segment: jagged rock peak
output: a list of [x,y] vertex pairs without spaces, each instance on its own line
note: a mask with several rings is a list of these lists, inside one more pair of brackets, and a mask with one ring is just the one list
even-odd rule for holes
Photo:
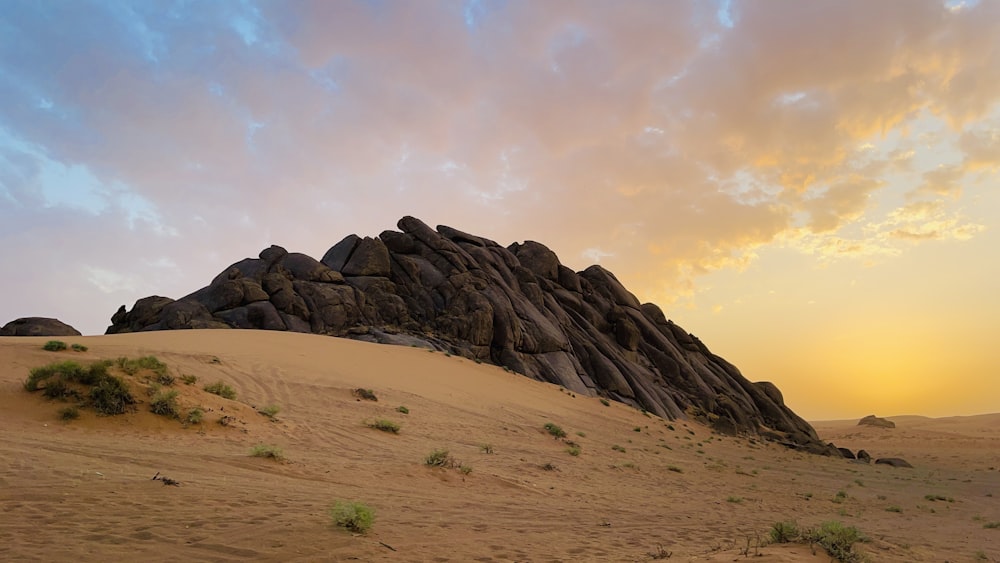
[[398,231],[385,231],[376,237],[349,235],[332,246],[319,260],[275,246],[263,250],[258,258],[241,260],[222,271],[208,286],[177,300],[155,296],[138,300],[130,311],[123,306],[113,317],[107,333],[192,328],[244,328],[296,331],[347,337],[383,343],[425,346],[506,367],[534,379],[555,383],[579,394],[607,397],[667,418],[697,417],[722,432],[758,434],[810,451],[840,456],[836,447],[820,443],[812,427],[788,408],[774,384],[749,382],[734,365],[711,353],[703,343],[667,318],[656,304],[641,304],[610,271],[595,265],[578,273],[561,264],[556,253],[537,241],[503,245],[444,225],[434,229],[409,215],[397,222]]

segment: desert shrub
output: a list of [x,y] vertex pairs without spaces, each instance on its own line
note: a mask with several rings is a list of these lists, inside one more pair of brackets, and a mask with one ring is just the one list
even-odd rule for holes
[[988,529],[1000,529],[1000,521],[996,522],[989,522],[983,525],[983,528]]
[[192,385],[197,382],[197,376],[188,374],[189,375],[181,375],[181,381],[186,385]]
[[88,348],[87,346],[76,343],[71,344],[71,349],[77,352],[85,352],[89,349]]
[[572,445],[567,448],[567,453],[574,457],[579,456],[581,452],[581,448],[577,445]]
[[954,502],[953,498],[946,497],[942,495],[928,494],[924,498],[929,501],[939,501]]
[[347,502],[337,501],[331,509],[330,514],[336,526],[345,528],[351,531],[359,533],[364,533],[373,525],[375,516],[375,511],[366,505],[359,502]]
[[603,398],[599,400],[601,404],[607,407],[610,406],[610,402],[606,399]]
[[159,374],[156,374],[153,381],[161,385],[166,386],[171,386],[175,383],[175,378],[171,375],[167,373],[163,373]]
[[808,541],[819,544],[832,556],[844,563],[851,563],[863,560],[863,556],[854,550],[854,544],[865,540],[864,536],[854,526],[845,526],[838,521],[825,522],[817,529],[808,531],[805,535]]
[[641,427],[637,426],[633,428],[634,433],[635,432],[640,432],[642,431]]
[[190,424],[199,424],[202,420],[204,415],[204,411],[200,407],[196,407],[189,411],[186,418],[186,422]]
[[67,421],[76,419],[80,417],[79,409],[75,406],[69,406],[63,408],[58,411],[58,414],[61,420]]
[[739,504],[743,502],[743,498],[738,496],[728,496],[726,500],[727,502],[732,503]]
[[29,376],[23,384],[24,389],[32,393],[40,388],[39,384],[55,376],[65,379],[74,380],[69,374],[85,371],[82,365],[72,361],[64,361],[33,368],[29,372]]
[[544,429],[551,435],[557,438],[562,438],[566,436],[566,432],[562,428],[555,424],[550,422],[544,425]]
[[400,406],[396,408],[396,411],[403,414],[409,414],[409,410],[406,406]]
[[488,454],[492,454],[494,453],[494,449],[492,445],[487,443],[485,444],[481,444],[480,447],[480,451],[483,453]]
[[550,463],[545,463],[547,464],[542,465],[541,468],[546,471],[553,471],[557,470],[557,468],[554,464]]
[[438,449],[427,455],[424,461],[425,465],[436,467],[450,467],[454,465],[454,460],[450,455],[448,450],[442,449]]
[[177,402],[178,391],[174,390],[156,392],[150,402],[150,411],[158,415],[174,418],[178,418],[180,414]]
[[108,375],[100,379],[91,389],[90,394],[91,405],[99,414],[110,415],[125,414],[137,401],[131,393],[126,383],[119,377]]
[[400,429],[400,425],[391,421],[383,419],[377,419],[367,423],[368,427],[379,430],[396,434]]
[[274,419],[277,413],[280,412],[280,408],[276,405],[268,405],[258,410],[259,413],[269,418]]
[[368,400],[377,402],[378,400],[372,389],[357,388],[353,390],[353,394],[360,399]]
[[67,345],[65,342],[56,340],[50,340],[43,345],[43,349],[47,351],[62,351],[67,349]]
[[255,446],[251,449],[250,455],[254,457],[268,458],[280,461],[284,459],[284,457],[281,449],[276,446],[260,444]]
[[205,385],[203,389],[207,392],[217,395],[230,400],[235,400],[237,395],[233,388],[221,381],[219,381],[214,383]]
[[463,465],[459,466],[459,471],[464,475],[469,475],[472,471],[472,467],[467,465]]
[[842,503],[848,496],[846,492],[842,490],[841,490],[836,493],[836,494],[832,500],[835,503]]
[[895,506],[890,506],[885,509],[885,510],[890,512],[901,513],[902,511],[901,507]]
[[770,532],[771,541],[775,543],[787,543],[798,539],[800,535],[797,525],[794,521],[781,521],[772,525]]
[[611,447],[612,450],[618,451],[623,453],[627,452],[625,448],[621,446],[616,444]]
[[670,471],[678,473],[683,473],[683,469],[679,467],[672,465],[671,465],[666,468]]

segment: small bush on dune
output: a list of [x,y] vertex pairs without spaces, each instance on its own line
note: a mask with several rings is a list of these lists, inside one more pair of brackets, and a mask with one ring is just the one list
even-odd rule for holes
[[442,449],[434,450],[434,451],[426,456],[424,461],[425,465],[436,467],[449,467],[454,465],[454,460],[450,455],[448,450]]
[[62,351],[67,349],[67,345],[64,341],[52,340],[47,342],[43,345],[43,349],[47,351]]
[[203,420],[204,412],[201,408],[197,407],[190,410],[186,418],[186,422],[190,424],[198,424]]
[[58,412],[60,419],[66,421],[77,419],[80,415],[79,410],[76,406],[71,406],[60,409]]
[[197,376],[193,375],[182,375],[181,378],[182,382],[186,385],[192,385],[197,382]]
[[178,391],[173,390],[161,391],[154,395],[150,403],[150,410],[155,414],[174,418],[178,418],[180,414],[177,402]]
[[383,419],[378,419],[367,423],[368,427],[379,430],[392,433],[398,433],[400,429],[400,425],[391,421]]
[[93,407],[99,414],[110,415],[123,414],[132,408],[136,401],[125,382],[119,377],[108,375],[100,380],[90,391],[90,400]]
[[77,352],[85,352],[89,349],[87,346],[76,343],[75,343],[71,345],[71,349]]
[[773,524],[769,534],[773,543],[786,543],[797,540],[800,536],[800,533],[796,524],[794,521],[784,521]]
[[360,399],[368,400],[377,402],[378,400],[372,389],[357,388],[352,391],[353,394]]
[[79,363],[71,361],[63,361],[31,369],[28,376],[23,385],[26,391],[32,392],[36,391],[40,388],[39,384],[53,377],[58,377],[69,380],[74,380],[73,374],[84,372],[84,368]]
[[545,424],[543,428],[551,435],[557,438],[562,438],[566,436],[566,432],[562,428],[555,424],[550,422]]
[[582,451],[580,447],[577,445],[571,445],[566,450],[568,454],[575,457],[580,455],[581,451]]
[[807,531],[804,535],[808,541],[819,544],[832,556],[844,563],[851,563],[863,561],[863,556],[854,550],[854,544],[867,540],[854,526],[845,526],[837,521],[824,522],[818,529]]
[[409,410],[407,407],[403,406],[398,406],[400,407],[397,407],[396,411],[403,414],[409,414]]
[[276,446],[260,444],[252,448],[250,455],[254,457],[268,458],[280,461],[284,459],[284,457],[281,449]]
[[480,451],[483,453],[488,454],[492,454],[494,453],[494,449],[492,445],[487,443],[488,444],[481,444],[480,447]]
[[360,502],[349,502],[337,501],[331,509],[330,514],[336,526],[345,528],[351,531],[359,533],[365,533],[373,525],[375,516],[375,510]]
[[268,405],[258,410],[259,413],[273,420],[279,411],[280,413],[280,408],[276,405]]
[[600,401],[601,404],[607,407],[610,406],[610,402],[606,399],[601,398]]
[[237,395],[233,388],[221,381],[219,381],[211,384],[205,385],[203,389],[207,392],[217,395],[230,400],[235,400]]

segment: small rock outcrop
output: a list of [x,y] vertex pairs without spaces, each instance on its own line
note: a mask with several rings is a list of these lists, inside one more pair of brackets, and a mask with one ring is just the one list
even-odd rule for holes
[[17,319],[6,324],[0,330],[0,336],[81,336],[81,333],[71,326],[56,319],[39,317],[27,317]]
[[889,465],[893,467],[904,468],[913,468],[913,466],[905,460],[900,458],[879,458],[873,463],[878,464]]
[[848,448],[838,447],[838,449],[844,458],[852,460],[856,458],[855,454]]
[[857,452],[856,459],[871,464],[871,456],[867,451],[862,449]]
[[873,415],[868,415],[860,420],[858,423],[859,426],[869,426],[887,428],[895,428],[895,423],[884,418],[880,418]]
[[597,264],[577,273],[561,264],[555,253],[537,241],[504,245],[442,225],[434,229],[414,217],[405,217],[398,222],[399,231],[386,231],[375,237],[349,236],[332,246],[320,260],[273,246],[262,251],[257,259],[244,259],[223,270],[209,285],[179,300],[153,296],[138,300],[130,311],[123,307],[116,312],[106,333],[198,328],[234,328],[282,330],[341,336],[381,343],[424,346],[498,365],[535,379],[557,384],[577,394],[607,397],[667,418],[699,418],[723,433],[762,435],[809,451],[839,456],[837,449],[820,442],[813,428],[784,404],[781,393],[772,383],[748,381],[736,367],[710,351],[706,345],[664,316],[658,305],[641,303],[608,271]]

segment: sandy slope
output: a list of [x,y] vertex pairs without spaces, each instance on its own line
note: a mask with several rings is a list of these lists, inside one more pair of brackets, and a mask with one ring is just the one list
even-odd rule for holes
[[[803,527],[834,519],[857,526],[872,539],[862,547],[876,561],[1000,561],[1000,529],[984,529],[983,523],[1000,521],[1000,415],[955,419],[904,419],[895,430],[859,428],[853,422],[820,424],[822,437],[881,456],[902,455],[918,466],[910,471],[788,452],[781,447],[715,435],[697,424],[661,421],[619,404],[608,405],[487,366],[421,349],[379,346],[318,336],[253,331],[180,331],[67,339],[90,347],[87,353],[41,351],[44,339],[0,338],[0,560],[419,561],[645,561],[661,546],[677,560],[733,561],[777,520],[794,519]],[[197,386],[177,385],[184,405],[210,409],[203,424],[187,427],[145,411],[104,419],[89,413],[67,424],[56,419],[61,406],[20,387],[30,368],[59,359],[91,360],[152,354],[169,364],[172,373],[198,375]],[[354,535],[331,525],[326,510],[337,499],[358,499],[377,509],[377,523],[367,535]],[[829,561],[806,546],[766,546],[757,561]],[[436,448],[446,448],[473,472],[425,467],[421,460]],[[541,429],[546,422],[558,423],[583,450],[578,457]],[[226,381],[240,393],[236,402],[201,392],[202,382]],[[288,459],[283,463],[248,456],[253,444],[280,445]],[[363,422],[379,417],[402,424],[398,436],[364,427]],[[252,406],[280,405],[276,423],[256,413]],[[380,401],[356,401],[350,389],[373,388]],[[157,471],[183,483],[179,488],[149,480]],[[228,427],[215,423],[223,413],[237,420]],[[924,500],[927,494],[943,495],[954,502]],[[832,500],[840,489],[849,495],[841,504]],[[492,455],[479,450],[484,442],[493,445]]]

